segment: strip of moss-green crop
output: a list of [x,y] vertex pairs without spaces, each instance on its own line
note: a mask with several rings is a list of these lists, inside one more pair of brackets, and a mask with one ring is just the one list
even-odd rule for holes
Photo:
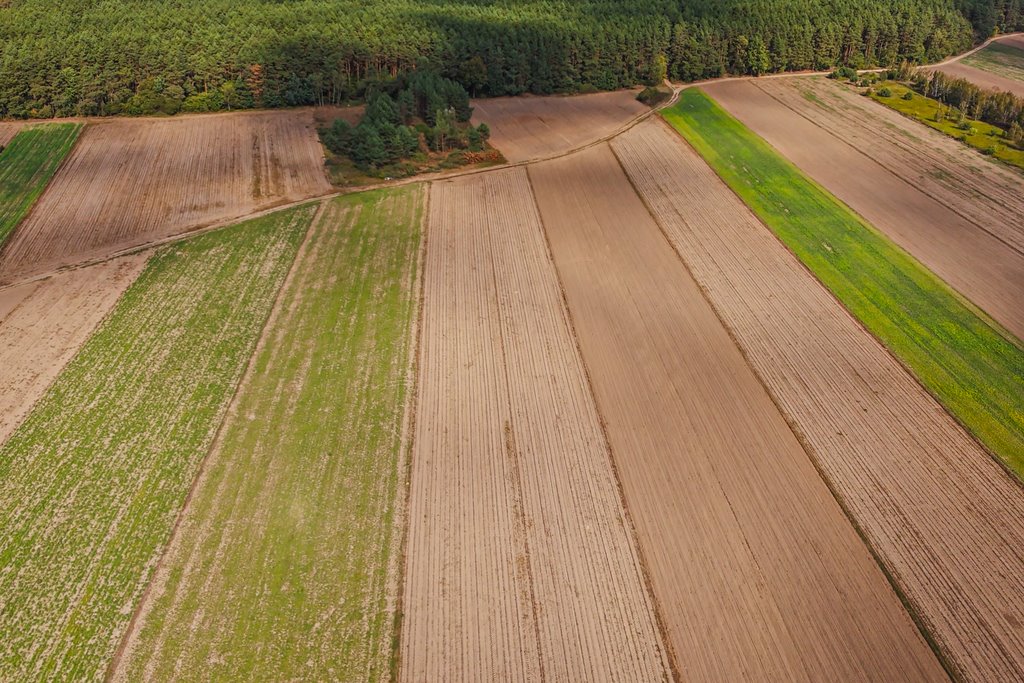
[[0,448],[0,680],[92,680],[102,678],[207,451],[317,207],[305,205],[171,245],[156,253],[104,322],[80,350],[22,424]]
[[961,298],[942,281],[809,178],[697,88],[684,91],[677,105],[663,113],[666,120],[680,132],[744,201],[866,327],[888,346],[958,420],[1020,476],[1024,476],[1024,350],[1019,341]]
[[1024,81],[1024,50],[998,42],[994,42],[982,50],[962,60],[963,64],[991,72],[1013,80]]
[[27,214],[43,191],[64,158],[74,145],[82,126],[74,123],[62,123],[33,126],[20,131],[0,153],[0,246],[4,243],[8,236]]
[[255,354],[253,374],[242,386],[217,451],[212,455],[172,547],[129,641],[114,680],[389,680],[395,624],[386,604],[398,591],[393,568],[400,538],[394,516],[403,446],[402,425],[407,395],[423,198],[421,185],[344,196],[330,202],[312,232],[265,336],[270,341]]

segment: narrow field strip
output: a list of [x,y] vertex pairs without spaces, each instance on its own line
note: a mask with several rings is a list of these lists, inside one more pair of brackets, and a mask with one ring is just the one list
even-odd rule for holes
[[530,168],[530,177],[600,412],[605,422],[613,455],[681,680],[711,681],[942,680],[944,673],[874,560],[824,483],[791,429],[636,194],[608,145]]
[[613,142],[614,149],[658,221],[806,446],[819,468],[953,669],[965,680],[1011,680],[1024,676],[1024,637],[1011,615],[1024,613],[1024,500],[1019,485],[953,419],[747,208],[704,161],[664,122],[651,120]]
[[316,208],[308,205],[195,238],[158,251],[97,332],[87,342],[0,451],[0,633],[0,679],[83,680],[101,678],[167,539],[199,464],[206,452]]
[[667,681],[668,666],[629,523],[625,516],[608,452],[524,170],[510,169],[432,184],[427,242],[419,391],[412,465],[400,681]]
[[394,517],[404,443],[402,426],[408,382],[423,197],[421,185],[359,194],[331,200],[314,226],[256,352],[252,369],[243,383],[181,523],[128,640],[114,680],[388,680],[391,665],[397,573],[390,571],[401,535]]
[[677,105],[663,114],[744,201],[867,328],[877,336],[955,416],[974,435],[1013,470],[1024,477],[1024,350],[979,313],[967,306],[949,287],[801,172],[698,89],[686,90]]
[[21,129],[4,147],[0,155],[0,247],[4,244],[15,228],[28,213],[75,142],[82,128],[81,124],[63,123],[33,126]]
[[1024,44],[1019,38],[1016,42],[1010,41],[1004,42],[993,42],[984,49],[959,61],[961,64],[991,72],[1006,78],[1024,82]]

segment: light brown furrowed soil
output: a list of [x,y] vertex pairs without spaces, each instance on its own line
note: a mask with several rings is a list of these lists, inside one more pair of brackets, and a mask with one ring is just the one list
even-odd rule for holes
[[52,382],[139,273],[148,258],[148,254],[139,254],[52,277],[44,281],[31,283],[0,291],[0,418],[0,443],[6,440]]
[[[736,81],[704,86],[707,93],[801,169],[1019,338],[1024,337],[1024,255],[941,202],[928,195],[911,180],[905,180],[842,138],[808,120],[765,92],[760,84],[749,81]],[[793,93],[792,99],[803,99],[799,93]]]
[[941,680],[945,675],[895,594],[779,412],[630,185],[608,145],[602,145],[579,154],[531,167],[531,178],[599,408],[605,420],[619,475],[683,680]]
[[21,128],[22,124],[11,122],[0,122],[0,147],[6,146]]
[[419,391],[413,452],[401,648],[402,681],[665,681],[667,665],[631,531],[623,512],[607,448],[549,257],[525,170],[511,169],[432,184],[427,240]]
[[992,72],[980,69],[960,63],[956,62],[938,68],[937,70],[957,78],[963,78],[984,89],[1000,91],[1008,91],[1020,97],[1024,97],[1024,82],[1008,78]]
[[565,152],[611,134],[632,119],[649,109],[636,100],[636,90],[623,90],[612,92],[563,97],[511,97],[474,100],[473,124],[487,123],[491,131],[491,143],[511,162],[523,161]]
[[1024,613],[1024,500],[1019,486],[943,410],[870,333],[866,332],[734,195],[696,154],[662,122],[650,121],[614,141],[614,149],[677,250],[808,449],[819,468],[955,669],[966,680],[1014,680],[1024,675],[1024,630],[1017,615]]
[[27,219],[15,230],[0,257],[0,282],[5,282],[185,231],[212,222],[241,216],[271,205],[325,193],[330,189],[323,170],[322,153],[309,110],[163,119],[121,119],[91,122]]

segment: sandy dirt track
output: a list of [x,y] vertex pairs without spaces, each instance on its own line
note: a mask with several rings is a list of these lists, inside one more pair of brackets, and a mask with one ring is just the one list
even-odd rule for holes
[[0,443],[5,440],[30,410],[35,403],[141,270],[149,254],[139,254],[53,277],[48,279],[0,291],[0,431]]
[[[707,93],[816,181],[1018,337],[1024,338],[1024,255],[892,172],[846,141],[805,118],[761,89],[760,83],[736,80],[703,87]],[[792,99],[803,99],[797,92]]]
[[624,90],[612,92],[573,96],[532,97],[528,96],[474,100],[473,123],[485,122],[491,129],[491,144],[503,153],[507,160],[514,163],[566,152],[609,135],[635,117],[650,109],[636,100],[636,90]]
[[630,528],[624,515],[606,445],[546,247],[525,171],[515,168],[431,185],[419,390],[413,451],[400,678],[405,681],[665,681],[667,666]]
[[889,584],[816,471],[800,444],[634,191],[607,144],[530,168],[531,178],[599,408],[607,426],[612,451],[682,680],[939,680],[945,675]]
[[1013,479],[950,418],[870,333],[866,332],[733,194],[695,152],[662,122],[651,120],[616,140],[613,147],[672,242],[777,402],[809,448],[812,457],[959,674],[966,680],[1011,680],[1024,676],[1024,631],[1014,615],[1024,612],[1024,497]]
[[27,219],[14,232],[0,257],[0,282],[6,282],[214,222],[245,215],[264,207],[326,193],[330,189],[324,174],[321,149],[309,110],[163,119],[118,119],[89,122],[73,150]]
[[955,62],[939,67],[937,70],[957,78],[963,78],[982,88],[999,91],[1008,91],[1020,97],[1024,97],[1024,82],[1004,77],[998,74],[961,63]]

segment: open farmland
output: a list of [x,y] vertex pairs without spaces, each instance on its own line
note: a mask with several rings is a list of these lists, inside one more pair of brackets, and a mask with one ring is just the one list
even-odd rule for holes
[[474,101],[473,124],[487,123],[491,130],[491,144],[501,152],[509,162],[518,162],[561,154],[612,134],[649,108],[636,100],[636,92],[631,89],[613,92],[559,97],[510,97]]
[[1017,36],[1004,38],[991,43],[986,48],[959,61],[962,65],[990,72],[999,76],[1024,83],[1024,37]]
[[1024,97],[1024,81],[1009,77],[1005,74],[988,69],[979,68],[972,66],[967,62],[955,62],[940,66],[937,70],[957,78],[963,78],[982,88],[990,90],[1011,92],[1020,97]]
[[148,255],[134,255],[52,277],[41,282],[33,282],[0,291],[0,367],[3,371],[0,381],[0,444],[6,439],[114,305],[123,292],[134,280],[144,265]]
[[6,121],[0,121],[0,147],[5,147],[25,124],[20,122]]
[[1024,669],[1024,639],[1012,615],[1024,612],[1024,557],[1024,499],[1019,486],[943,409],[884,348],[833,297],[688,146],[663,123],[651,121],[619,137],[612,146],[671,241],[813,457],[816,464],[957,674],[965,680],[1011,680]]
[[200,462],[207,450],[316,207],[305,206],[167,247],[155,254],[109,315],[0,450],[0,555],[3,559],[0,588],[0,679],[90,679],[102,676],[174,524]]
[[[869,156],[840,137],[800,115],[750,81],[720,83],[705,87],[706,92],[730,113],[832,194],[1020,339],[1024,336],[1024,254],[992,234],[993,227],[986,224],[984,229],[918,187],[914,182],[895,175]],[[1020,234],[1020,222],[1013,222],[1001,229]],[[687,91],[684,95],[694,102],[698,96]],[[712,131],[723,130],[717,124]],[[952,197],[946,203],[958,201]]]
[[525,171],[516,168],[432,185],[424,278],[424,310],[412,469],[401,649],[401,681],[585,680],[616,681],[665,681],[668,667],[628,521],[623,511],[608,450],[559,289]]
[[81,129],[79,124],[64,123],[21,128],[6,144],[0,140],[3,150],[0,154],[0,255],[9,236],[28,213],[74,144]]
[[396,516],[396,493],[404,477],[408,440],[403,430],[410,357],[423,195],[420,185],[403,189],[354,195],[327,202],[289,276],[216,444],[203,469],[176,536],[155,577],[113,679],[118,680],[353,680],[388,680],[392,652],[398,584],[398,549],[404,517]]
[[530,168],[530,176],[601,415],[673,653],[682,680],[940,680],[944,672],[781,415],[634,191],[607,144]]
[[863,324],[891,349],[969,430],[1021,476],[1024,471],[1024,349],[997,330],[983,315],[967,305],[936,277],[822,189],[699,90],[687,91],[666,117],[752,209]]
[[280,203],[329,192],[323,169],[322,154],[309,110],[298,112],[270,112],[144,120],[126,119],[94,122],[87,126],[75,149],[36,206],[31,216],[20,226],[0,259],[0,281],[4,282],[106,254],[214,222],[238,217]]

